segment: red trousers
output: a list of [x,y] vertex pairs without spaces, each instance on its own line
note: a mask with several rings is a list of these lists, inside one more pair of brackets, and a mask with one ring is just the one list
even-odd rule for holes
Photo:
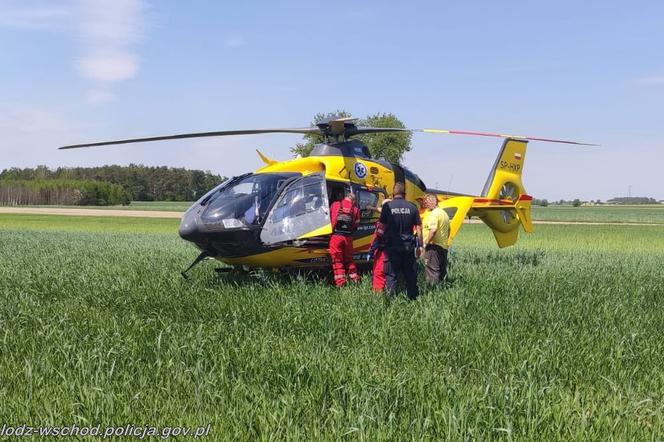
[[385,288],[384,256],[384,251],[381,249],[377,249],[374,254],[372,284],[374,292],[382,292]]
[[335,285],[339,287],[343,286],[347,281],[346,274],[346,269],[348,272],[348,277],[353,281],[359,281],[359,277],[356,266],[353,260],[353,243],[351,235],[345,235],[333,234],[330,239],[329,247],[329,251],[331,259]]

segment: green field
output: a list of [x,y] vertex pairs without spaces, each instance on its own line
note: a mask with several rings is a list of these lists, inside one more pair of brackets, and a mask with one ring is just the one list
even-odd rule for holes
[[664,224],[664,205],[635,205],[631,206],[583,206],[579,207],[565,206],[532,207],[532,215],[534,220],[555,221],[588,222],[599,222],[610,223],[614,222],[631,223],[649,223]]
[[[165,201],[132,201],[129,205],[125,206],[119,206],[129,210],[149,210],[172,211],[185,211],[195,202]],[[113,208],[119,208],[117,205]]]
[[133,201],[129,204],[124,206],[120,205],[110,206],[76,206],[54,205],[40,205],[30,206],[28,207],[49,208],[56,208],[93,209],[116,210],[140,210],[163,211],[178,211],[185,212],[194,202],[164,201]]
[[[634,206],[584,206],[580,207],[564,206],[532,207],[532,218],[537,221],[595,222],[604,223],[643,223],[664,224],[664,205],[636,205]],[[157,201],[153,202],[133,201],[129,206],[34,206],[37,207],[84,208],[126,210],[177,211],[183,212],[190,207],[193,202],[179,202]]]
[[450,287],[426,293],[413,304],[401,298],[390,303],[370,292],[368,282],[338,291],[321,281],[290,280],[264,273],[232,281],[214,274],[215,262],[203,262],[185,281],[179,274],[197,252],[176,236],[178,220],[0,215],[0,422],[9,424],[198,425],[212,424],[211,438],[227,440],[323,439],[394,440],[661,440],[664,434],[664,226],[576,226],[542,225],[512,248],[497,250],[489,230],[480,225],[465,225],[453,250]]

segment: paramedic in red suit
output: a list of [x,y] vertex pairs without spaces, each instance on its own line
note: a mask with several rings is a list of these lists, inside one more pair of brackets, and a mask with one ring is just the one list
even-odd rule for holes
[[[383,233],[384,235],[383,225],[378,222],[376,224],[376,230],[370,247],[369,254],[373,261],[372,284],[373,291],[377,293],[383,292],[385,288],[385,280],[384,263],[385,259],[384,242]],[[382,204],[387,203],[392,200],[385,198]]]
[[376,230],[369,252],[369,256],[373,259],[372,286],[374,292],[379,293],[385,289],[384,255],[383,227],[377,222]]
[[353,260],[353,245],[352,234],[357,228],[359,224],[360,214],[358,207],[355,204],[355,195],[349,192],[343,200],[334,202],[331,206],[331,223],[333,230],[329,244],[329,251],[331,259],[335,285],[340,288],[347,282],[346,271],[348,272],[348,277],[353,281],[359,281],[359,277],[356,266]]

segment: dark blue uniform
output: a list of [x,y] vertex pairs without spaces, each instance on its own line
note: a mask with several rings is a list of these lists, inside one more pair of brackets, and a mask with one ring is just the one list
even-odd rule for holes
[[406,284],[408,298],[413,300],[418,296],[417,279],[417,264],[415,256],[416,242],[414,231],[415,226],[421,226],[421,219],[416,205],[402,198],[396,198],[382,206],[380,218],[380,223],[384,225],[385,261],[385,268],[386,289],[389,294],[396,294],[398,273],[403,273]]

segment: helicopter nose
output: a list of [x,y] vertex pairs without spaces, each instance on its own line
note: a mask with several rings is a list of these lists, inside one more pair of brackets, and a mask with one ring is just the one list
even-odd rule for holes
[[199,238],[200,232],[198,220],[199,220],[198,211],[194,210],[186,212],[181,221],[179,229],[179,234],[181,238],[187,241],[194,242]]

